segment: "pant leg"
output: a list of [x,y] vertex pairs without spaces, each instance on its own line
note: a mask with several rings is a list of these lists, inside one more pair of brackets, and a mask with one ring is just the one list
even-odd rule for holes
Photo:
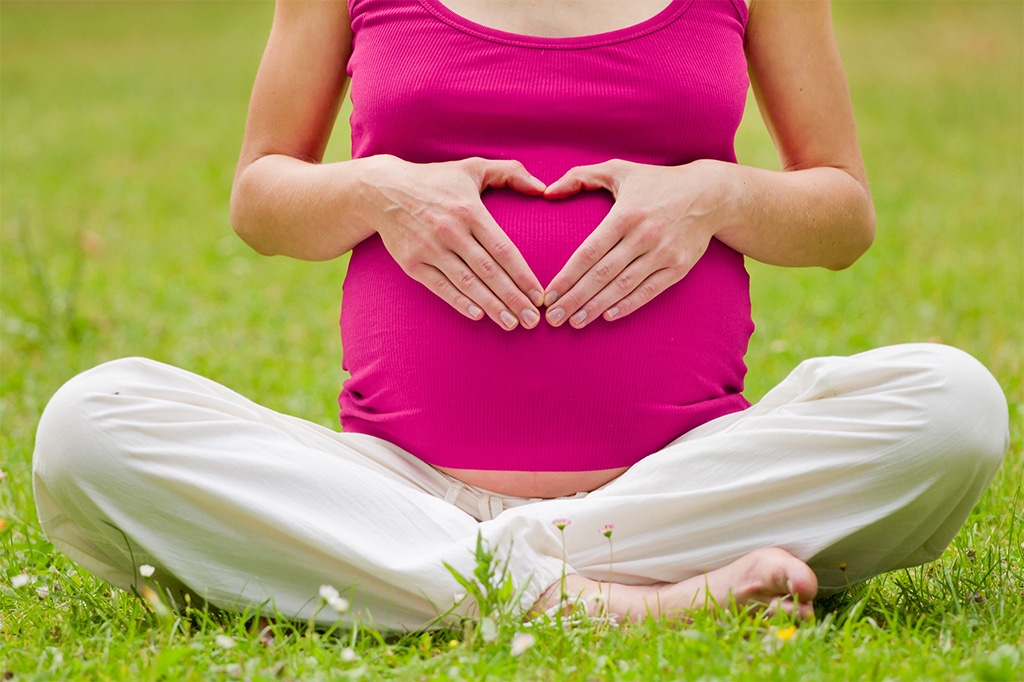
[[[420,628],[451,607],[460,587],[445,568],[445,562],[470,576],[479,524],[475,517],[444,500],[447,478],[402,450],[370,437],[340,433],[264,408],[213,382],[180,369],[140,358],[110,362],[72,379],[52,398],[41,419],[33,462],[36,502],[42,527],[54,544],[87,569],[123,589],[137,584],[139,564],[155,565],[161,584],[180,585],[218,607],[239,610],[267,605],[292,618],[307,620],[317,610],[320,584],[351,589],[352,618],[362,617],[386,628]],[[562,571],[561,550],[552,529],[511,519],[484,529],[487,540],[502,552],[514,543],[511,566],[527,608]],[[325,623],[337,618],[328,608],[318,615]]]
[[704,425],[635,465],[618,479],[581,499],[552,501],[508,510],[501,516],[527,516],[540,525],[562,516],[572,522],[565,532],[571,570],[596,579],[608,579],[610,547],[600,528],[613,523],[614,579],[629,583],[674,582],[718,568],[756,549],[776,545],[809,562],[826,594],[886,571],[927,562],[938,557],[957,532],[995,474],[1008,446],[1008,411],[1002,390],[984,367],[966,353],[942,345],[914,344],[879,349],[847,358],[823,358],[806,361],[755,406]]
[[[477,531],[507,557],[525,609],[561,574],[562,539],[551,523],[556,517],[572,520],[564,537],[571,571],[601,579],[609,576],[609,546],[599,529],[615,523],[613,573],[622,582],[676,581],[719,567],[754,549],[778,545],[811,562],[825,591],[937,556],[957,531],[997,468],[1007,446],[1006,404],[998,385],[977,362],[952,348],[918,345],[881,349],[850,358],[808,360],[755,407],[705,425],[644,460],[614,482],[586,496],[533,503],[508,499],[510,508],[479,525],[466,504],[461,511],[439,499],[438,481],[427,481],[415,459],[371,439],[353,438],[268,411],[207,380],[163,365],[135,360],[103,366],[72,381],[52,400],[41,423],[35,458],[37,501],[44,529],[71,557],[116,584],[131,585],[137,563],[152,563],[219,606],[238,609],[270,599],[282,613],[309,618],[319,584],[354,585],[353,604],[383,626],[418,627],[449,606],[458,587],[442,565],[446,562],[469,574]],[[494,508],[495,497],[462,485],[467,500]]]

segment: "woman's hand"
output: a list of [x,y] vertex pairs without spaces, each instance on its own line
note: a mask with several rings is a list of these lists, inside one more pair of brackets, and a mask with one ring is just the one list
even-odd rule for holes
[[370,211],[363,214],[373,219],[375,228],[390,253],[408,275],[421,283],[465,316],[477,320],[486,315],[504,329],[511,330],[521,323],[527,328],[534,328],[541,319],[537,308],[542,302],[542,287],[517,248],[495,221],[481,201],[481,192],[488,187],[508,187],[525,194],[540,195],[546,187],[518,162],[476,158],[432,164],[409,163],[392,156],[377,156],[361,178],[360,193]]
[[558,199],[583,190],[608,189],[616,201],[605,218],[579,247],[547,287],[544,303],[548,306],[545,319],[554,327],[567,321],[575,328],[581,328],[601,316],[610,321],[629,315],[684,277],[705,252],[711,238],[724,224],[724,208],[728,200],[723,164],[713,161],[699,161],[679,167],[652,166],[619,160],[613,160],[594,165],[575,167],[545,190],[545,198]]

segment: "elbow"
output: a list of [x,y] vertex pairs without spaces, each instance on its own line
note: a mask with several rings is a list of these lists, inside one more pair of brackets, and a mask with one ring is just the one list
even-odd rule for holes
[[856,235],[851,241],[840,257],[825,267],[833,271],[839,271],[844,270],[850,267],[859,260],[862,255],[867,252],[873,242],[874,236],[873,225],[870,229],[866,229],[863,234]]
[[857,202],[856,206],[851,208],[850,214],[849,227],[846,231],[843,249],[837,249],[837,259],[827,265],[828,269],[838,271],[846,269],[853,265],[872,246],[876,232],[876,215],[870,194],[865,190]]
[[275,251],[260,238],[259,223],[253,200],[245,185],[244,172],[237,177],[232,188],[229,205],[229,219],[234,232],[249,246],[259,254],[267,256],[276,255]]

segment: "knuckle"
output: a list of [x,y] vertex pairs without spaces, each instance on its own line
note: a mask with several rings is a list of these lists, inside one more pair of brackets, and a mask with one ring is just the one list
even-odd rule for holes
[[489,250],[492,255],[495,259],[500,261],[509,257],[512,253],[512,244],[504,240],[499,240],[492,244]]
[[637,292],[639,300],[645,303],[653,299],[658,293],[658,287],[649,281],[642,283],[637,289]]
[[457,225],[472,221],[475,215],[475,208],[467,203],[456,203],[450,207],[448,211],[453,221]]
[[602,255],[600,251],[594,244],[588,243],[581,245],[579,253],[585,263],[592,263],[597,261],[600,257]]
[[458,232],[455,221],[448,219],[441,219],[435,225],[434,230],[436,238],[443,243],[448,243],[455,240]]
[[429,277],[423,277],[419,280],[432,291],[444,298],[449,299],[458,293],[451,285],[447,278],[442,274],[435,270],[433,275]]
[[662,234],[664,229],[663,225],[658,221],[652,221],[648,220],[643,226],[639,228],[637,236],[639,243],[648,248],[652,248],[660,243]]
[[634,225],[643,225],[649,218],[650,210],[641,206],[631,206],[622,208],[620,215],[621,222],[625,224]]
[[480,274],[485,278],[490,278],[496,275],[500,270],[500,268],[493,258],[484,258],[479,261],[478,266]]
[[584,302],[578,294],[571,292],[560,298],[558,302],[562,308],[568,311],[571,310],[575,310],[582,306]]
[[627,170],[628,166],[628,162],[618,158],[612,158],[600,165],[609,172],[615,174],[619,174]]
[[460,290],[465,291],[476,281],[476,276],[471,270],[462,270],[457,274],[455,281],[456,285]]
[[605,260],[600,262],[594,266],[593,273],[599,282],[606,283],[612,280],[617,275],[617,268],[613,267],[613,265]]
[[636,281],[634,276],[627,272],[623,272],[614,280],[614,284],[618,292],[623,295],[632,291],[636,286]]
[[451,291],[446,293],[447,295],[443,296],[452,307],[460,311],[467,309],[472,302],[469,298],[462,294],[452,287],[450,287]]
[[674,284],[683,278],[688,271],[688,268],[680,264],[671,267],[665,268],[666,273]]
[[435,283],[437,271],[428,268],[420,262],[414,262],[398,261],[400,266],[409,276],[436,291],[437,284]]

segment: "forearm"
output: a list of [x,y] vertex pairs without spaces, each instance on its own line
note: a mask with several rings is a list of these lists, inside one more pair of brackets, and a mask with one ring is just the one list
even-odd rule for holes
[[311,163],[280,154],[260,157],[239,170],[233,187],[231,201],[231,222],[238,235],[255,250],[264,255],[284,255],[305,260],[317,261],[333,259],[347,252],[374,232],[361,201],[359,184],[370,158],[325,164]]
[[727,211],[721,229],[714,235],[722,242],[757,261],[780,266],[820,266],[835,270],[847,268],[860,257],[873,242],[875,223],[874,209],[866,182],[839,168],[821,167],[790,171],[772,171],[731,164],[717,164],[719,172],[725,173]]

